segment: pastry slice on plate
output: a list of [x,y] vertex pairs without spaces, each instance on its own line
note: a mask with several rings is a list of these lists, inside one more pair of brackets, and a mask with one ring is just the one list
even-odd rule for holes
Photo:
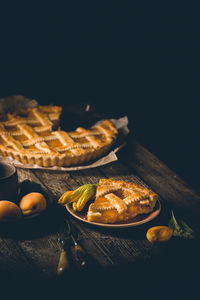
[[89,205],[87,216],[87,220],[92,222],[109,223],[116,223],[125,222],[130,220],[140,214],[146,214],[152,212],[158,199],[158,195],[149,189],[138,185],[134,183],[127,182],[120,180],[105,179],[101,179],[97,188],[96,194],[94,202]]

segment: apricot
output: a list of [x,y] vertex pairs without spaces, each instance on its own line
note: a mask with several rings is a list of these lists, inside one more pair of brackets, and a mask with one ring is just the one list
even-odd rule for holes
[[152,243],[159,242],[165,242],[169,240],[172,237],[173,231],[170,227],[166,226],[156,226],[149,228],[146,234],[147,239]]
[[7,200],[1,200],[0,203],[0,220],[8,220],[21,218],[22,214],[21,210],[20,210],[19,206],[12,202]]
[[47,203],[46,198],[40,193],[36,192],[32,192],[22,197],[22,198],[19,203],[19,206],[23,214],[24,215],[26,216],[41,212],[46,209]]

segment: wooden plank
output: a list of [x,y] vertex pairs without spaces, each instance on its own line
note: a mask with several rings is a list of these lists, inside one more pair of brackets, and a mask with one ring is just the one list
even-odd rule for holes
[[59,197],[66,191],[69,190],[73,190],[77,188],[81,185],[84,184],[79,180],[77,180],[79,175],[73,176],[73,172],[54,171],[42,170],[34,170],[33,172],[34,174],[51,193],[58,198]]
[[1,272],[11,273],[14,272],[20,273],[21,272],[25,272],[29,273],[30,269],[33,273],[35,271],[35,267],[19,245],[18,245],[17,241],[11,239],[5,238],[1,238],[0,247],[0,258]]
[[27,169],[19,168],[17,170],[18,178],[19,182],[21,182],[27,179],[32,180],[38,183],[40,183],[40,181],[34,174],[31,169]]
[[[93,226],[89,226],[74,219],[70,218],[79,231],[79,240],[88,253],[97,264],[102,267],[105,267],[126,262],[133,262],[137,260],[137,258],[142,256],[148,258],[150,253],[151,245],[145,240],[145,230],[140,232],[138,240],[133,240],[133,232],[138,231],[134,229],[130,235],[130,230],[121,231],[122,236],[119,236],[119,230],[103,230]],[[54,173],[50,173],[46,171],[34,171],[34,173],[46,187],[48,189],[54,194],[60,196],[60,192],[62,193],[67,189],[73,189],[85,183],[97,183],[100,178],[110,177],[117,174],[122,179],[120,174],[125,174],[129,176],[127,179],[132,180],[134,179],[140,183],[142,182],[133,175],[130,172],[126,167],[119,163],[112,164],[112,172],[110,172],[110,166],[102,168],[104,170],[98,169],[85,170],[69,173],[66,181],[66,174],[61,172],[56,174],[56,181]],[[124,239],[124,234],[126,231],[126,236]],[[130,237],[128,234],[129,231]]]
[[31,169],[27,169],[19,168],[17,170],[18,178],[19,182],[23,182],[23,181],[28,179],[29,180],[37,183],[40,184],[45,193],[48,195],[48,201],[51,203],[53,203],[54,199],[53,200],[54,195],[49,191],[43,183],[43,182],[40,181],[39,177],[35,175],[33,171]]
[[[50,172],[45,170],[21,171],[20,178],[31,178],[42,185],[55,200],[64,192],[70,189],[74,189],[83,184],[88,183],[97,183],[100,178],[111,178],[133,181],[142,185],[148,186],[163,196],[163,188],[158,189],[158,184],[156,185],[152,179],[153,173],[148,175],[150,167],[154,167],[157,171],[165,173],[166,169],[162,170],[155,157],[149,162],[149,168],[144,167],[144,160],[149,159],[149,156],[145,150],[141,153],[141,148],[138,148],[137,157],[135,157],[134,167],[128,155],[124,161],[121,157],[118,161],[97,169],[85,170],[74,172]],[[134,263],[141,259],[148,260],[154,256],[155,252],[155,248],[146,240],[145,236],[146,230],[150,224],[148,224],[138,229],[134,228],[117,231],[97,228],[80,222],[70,217],[70,219],[77,228],[79,232],[78,240],[85,249],[96,266],[105,268],[113,266],[122,265],[125,263],[130,264]],[[59,255],[60,246],[57,241],[59,229],[54,228],[56,232],[51,232],[43,237],[34,240],[26,239],[20,242],[20,247],[33,262],[39,273],[48,276],[47,274],[55,274],[56,267]],[[52,223],[57,222],[55,218]],[[145,152],[146,156],[142,153]],[[48,259],[48,254],[50,259]]]
[[[5,267],[7,274],[14,273],[16,277],[16,273],[25,274],[29,274],[38,278],[46,278],[55,275],[57,264],[58,254],[61,248],[58,242],[58,226],[60,226],[56,214],[54,216],[54,221],[52,225],[52,212],[41,214],[41,216],[14,224],[1,224],[0,233],[1,236],[0,241],[0,252],[1,256],[0,263],[2,271]],[[40,179],[36,176],[32,170],[22,169],[18,169],[18,173],[19,183],[27,179],[39,183],[47,195],[51,198],[54,196],[46,187]]]
[[112,178],[116,180],[123,180],[129,182],[134,182],[139,185],[152,189],[150,185],[149,187],[141,178],[136,175],[130,167],[128,167],[120,161],[116,161],[108,165],[102,166],[101,169],[102,173],[103,173],[105,178]]
[[120,160],[124,163],[129,167],[131,167],[133,172],[139,177],[164,199],[168,205],[175,209],[179,212],[187,216],[191,215],[191,219],[195,218],[199,218],[200,212],[200,195],[196,192],[178,176],[154,155],[137,142],[129,140],[128,146],[120,152]]
[[[130,230],[125,230],[120,233],[118,232],[100,229],[80,223],[75,220],[71,221],[75,224],[79,231],[79,240],[97,266],[106,267],[114,266],[126,263],[135,263],[139,258],[148,259],[153,255],[152,246],[145,238],[145,228],[138,233],[136,229]],[[100,178],[111,177],[118,179],[134,181],[140,184],[143,184],[139,177],[135,176],[127,167],[120,162],[116,162],[98,169],[84,170],[70,173],[56,172],[51,172],[43,170],[21,171],[20,176],[22,178],[31,178],[42,185],[54,198],[58,198],[62,193],[69,189],[74,189],[85,183],[97,183]],[[29,256],[34,263],[39,268],[38,272],[42,275],[47,274],[53,274],[56,269],[56,265],[58,260],[60,247],[57,241],[58,235],[51,234],[47,237],[39,238],[35,240],[26,240],[18,242],[26,255]]]
[[[66,173],[60,172],[54,174],[54,172],[45,171],[39,170],[34,170],[34,175],[39,179],[40,183],[46,187],[49,191],[51,193],[55,196],[54,199],[58,200],[58,197],[67,190],[71,190],[76,188],[80,186],[80,180],[81,180],[77,175],[78,180],[75,180],[76,176],[67,173],[67,181],[66,178]],[[98,241],[95,245],[95,241],[94,241],[92,250],[87,247],[87,251],[90,255],[90,253],[94,253],[95,254],[93,260],[97,259],[105,264],[106,261],[109,265],[109,258],[102,254],[102,250],[100,246],[99,248]],[[83,237],[87,236],[92,242],[93,240],[92,235],[92,231],[82,224],[81,224],[79,228],[80,233],[79,238],[81,241]],[[51,221],[54,222],[54,220]]]
[[85,184],[90,183],[94,184],[98,183],[99,179],[103,177],[103,175],[99,168],[95,168],[91,169],[79,170],[75,172],[71,172],[71,176],[78,182],[79,186]]
[[26,255],[27,256],[28,256],[32,263],[35,267],[35,271],[34,272],[38,277],[45,278],[51,278],[55,276],[58,263],[59,255],[61,249],[59,244],[58,243],[58,235],[56,234],[51,234],[50,236],[42,237],[37,237],[37,239],[30,239],[32,240],[27,239],[19,243],[21,248]]

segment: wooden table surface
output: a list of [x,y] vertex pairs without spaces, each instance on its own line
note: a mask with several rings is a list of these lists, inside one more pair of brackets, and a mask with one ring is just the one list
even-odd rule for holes
[[[161,294],[167,285],[172,286],[178,292],[182,291],[187,292],[187,287],[190,280],[195,285],[196,276],[191,279],[191,275],[198,271],[199,266],[198,259],[199,250],[198,237],[194,240],[181,240],[173,239],[165,244],[152,245],[146,238],[146,230],[150,227],[156,225],[165,225],[169,222],[170,211],[172,207],[176,214],[189,222],[198,232],[200,211],[200,196],[164,164],[134,139],[134,135],[130,134],[127,139],[127,145],[119,152],[117,161],[98,168],[70,172],[18,169],[18,175],[20,182],[26,179],[39,183],[47,195],[52,204],[44,214],[37,218],[18,224],[0,225],[0,266],[2,282],[15,282],[19,293],[24,287],[40,284],[45,287],[45,293],[54,286],[56,291],[61,289],[68,290],[73,288],[76,293],[79,288],[85,293],[94,286],[102,286],[99,293],[112,286],[111,281],[115,279],[115,286],[127,286],[131,290],[134,284],[134,291],[139,290],[141,296],[144,292]],[[69,273],[62,277],[58,277],[56,272],[61,248],[58,238],[63,226],[63,215],[56,205],[58,199],[65,191],[74,189],[85,183],[97,183],[100,178],[110,178],[136,182],[149,187],[159,195],[162,206],[160,215],[149,223],[136,227],[117,229],[101,228],[87,224],[78,220],[66,213],[77,229],[79,242],[85,250],[88,256],[88,268],[82,272],[77,268],[72,257],[70,261],[71,269]],[[167,290],[161,297],[167,296]],[[36,287],[32,292],[37,291]]]

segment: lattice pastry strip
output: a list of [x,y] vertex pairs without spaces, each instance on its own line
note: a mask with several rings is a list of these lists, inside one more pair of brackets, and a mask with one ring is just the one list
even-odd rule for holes
[[125,202],[120,198],[114,194],[112,193],[108,193],[110,194],[105,195],[105,198],[110,202],[111,206],[115,209],[120,213],[125,211],[127,210],[127,206]]
[[13,138],[12,136],[6,135],[2,135],[2,138],[5,143],[6,143],[8,148],[10,148],[8,147],[12,148],[17,151],[22,151],[23,149],[23,147],[21,143]]
[[36,148],[45,152],[46,153],[52,154],[56,153],[55,151],[48,146],[46,142],[42,140],[40,142],[40,137],[30,126],[23,124],[18,125],[18,127],[25,136],[26,136],[28,140],[35,140],[35,144],[34,144]]
[[88,211],[87,217],[89,221],[95,222],[108,223],[112,223],[123,222],[135,217],[139,214],[148,213],[152,211],[158,199],[158,195],[148,189],[133,183],[118,180],[106,179],[101,179],[98,186],[94,203],[90,204]]
[[70,153],[75,154],[76,154],[77,151],[77,149],[79,154],[84,153],[84,150],[83,150],[81,145],[75,142],[74,141],[72,137],[71,137],[69,133],[62,131],[58,131],[60,132],[55,132],[55,133],[57,136],[62,145],[61,147],[57,147],[56,150],[61,153],[67,151]]
[[56,106],[39,106],[34,108],[23,108],[13,113],[10,113],[0,116],[0,154],[4,156],[10,156],[18,160],[23,163],[37,164],[41,166],[67,166],[81,164],[95,159],[101,156],[109,150],[117,138],[118,132],[117,130],[110,120],[106,120],[88,129],[80,127],[73,131],[67,132],[60,130],[56,130],[59,125],[59,120],[61,112],[61,108]]

